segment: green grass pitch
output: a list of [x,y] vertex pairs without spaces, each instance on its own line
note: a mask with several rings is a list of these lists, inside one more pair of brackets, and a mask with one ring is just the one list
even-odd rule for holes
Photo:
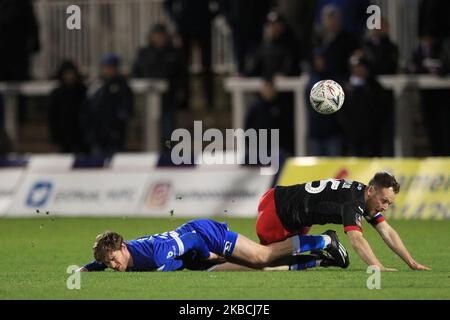
[[[399,272],[381,274],[381,289],[369,290],[366,285],[367,278],[366,267],[350,247],[340,225],[314,227],[312,233],[318,233],[330,228],[337,230],[343,243],[349,250],[351,261],[350,269],[344,270],[333,268],[294,272],[282,271],[260,272],[199,272],[185,271],[169,273],[119,273],[111,271],[95,273],[82,273],[81,278],[81,290],[69,290],[66,286],[67,275],[66,270],[69,265],[82,265],[92,260],[91,247],[96,234],[107,229],[116,231],[124,235],[125,239],[171,230],[187,220],[183,219],[103,218],[46,218],[24,219],[0,219],[0,299],[269,299],[450,299],[450,221],[391,221],[392,225],[397,229],[412,254],[419,262],[432,267],[434,271],[426,272],[412,271],[386,247],[374,230],[366,223],[365,234],[376,254],[386,266],[398,268]],[[255,240],[254,219],[226,219],[231,230],[239,232]]]

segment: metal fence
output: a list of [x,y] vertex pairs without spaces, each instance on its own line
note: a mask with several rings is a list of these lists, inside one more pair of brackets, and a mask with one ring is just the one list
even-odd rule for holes
[[[33,65],[33,73],[36,78],[42,79],[51,76],[59,62],[65,59],[75,60],[87,74],[94,75],[98,72],[98,63],[102,55],[111,52],[119,54],[123,62],[125,72],[129,71],[138,48],[144,44],[150,28],[155,23],[165,23],[172,32],[174,27],[163,7],[164,0],[61,0],[57,1],[45,0],[35,1],[35,8],[39,23],[42,48]],[[213,24],[213,64],[215,72],[225,72],[232,69],[231,35],[228,27],[222,17],[218,17]],[[66,26],[66,19],[70,16],[66,11],[71,4],[79,6],[81,13],[81,30],[69,30]],[[200,67],[199,56],[194,51],[192,66],[193,71],[198,71]]]
[[[67,58],[75,61],[88,73],[92,76],[96,74],[100,57],[108,52],[114,52],[120,55],[126,72],[130,68],[138,48],[143,45],[151,25],[160,22],[166,23],[173,32],[174,27],[163,8],[163,0],[38,0],[34,2],[39,23],[42,48],[33,65],[34,78],[43,79],[52,75],[58,63]],[[387,18],[390,25],[390,34],[394,42],[399,45],[400,53],[400,65],[405,66],[417,41],[417,32],[418,0],[373,0],[371,2],[380,6],[382,15]],[[231,32],[224,18],[219,15],[213,23],[212,38],[212,58],[214,71],[221,73],[232,73],[235,69],[232,47]],[[65,12],[70,5],[78,5],[81,10],[81,30],[67,30],[66,21],[69,15]],[[200,70],[199,54],[194,51],[191,68],[194,72]]]

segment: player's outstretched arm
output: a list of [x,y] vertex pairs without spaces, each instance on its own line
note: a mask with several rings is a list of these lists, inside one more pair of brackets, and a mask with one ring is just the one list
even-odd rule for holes
[[397,271],[394,269],[384,267],[375,255],[366,239],[363,236],[361,232],[354,230],[349,232],[348,230],[347,235],[354,250],[366,264],[370,266],[374,265],[379,267],[381,271]]
[[82,272],[87,272],[100,271],[104,271],[107,267],[106,265],[102,263],[99,263],[95,260],[90,263],[84,266],[77,270],[77,271]]
[[431,268],[422,265],[416,262],[412,257],[403,243],[398,233],[385,221],[377,224],[375,227],[377,231],[385,242],[393,252],[395,252],[400,258],[404,260],[409,267],[414,270],[431,270]]

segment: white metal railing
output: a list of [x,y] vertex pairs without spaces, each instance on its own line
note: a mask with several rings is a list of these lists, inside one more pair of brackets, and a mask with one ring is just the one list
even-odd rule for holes
[[[98,68],[98,62],[102,55],[108,52],[114,52],[120,55],[124,63],[126,73],[130,68],[138,48],[145,43],[146,36],[151,25],[160,22],[166,23],[170,30],[174,30],[173,24],[163,8],[163,0],[38,0],[33,2],[35,6],[40,28],[41,50],[36,57],[33,66],[33,75],[40,79],[46,79],[52,75],[57,64],[64,59],[71,59],[77,62],[85,72],[94,77]],[[417,28],[418,6],[419,0],[373,0],[371,2],[380,6],[382,15],[386,17],[390,25],[390,35],[394,42],[398,44],[400,53],[400,65],[404,66],[410,58],[410,53],[417,43]],[[215,20],[212,27],[212,61],[214,71],[220,73],[233,73],[235,69],[235,63],[232,50],[231,31],[225,19],[219,15]],[[79,6],[81,10],[81,30],[70,30],[66,29],[67,7],[74,4]],[[199,59],[194,54],[192,70],[199,71]]]
[[[163,22],[171,26],[171,22],[164,12],[162,0],[61,0],[57,1],[45,0],[35,1],[35,6],[40,28],[40,35],[42,48],[34,64],[34,75],[39,78],[48,78],[54,70],[57,64],[66,59],[71,59],[81,66],[84,71],[92,76],[97,75],[99,59],[108,52],[114,52],[120,55],[126,72],[130,68],[138,48],[143,45],[151,25],[159,22]],[[69,30],[66,26],[67,15],[66,10],[69,5],[76,5],[80,7],[81,15],[81,30]]]
[[[143,122],[143,131],[144,151],[159,151],[159,129],[161,113],[161,96],[167,89],[167,83],[161,80],[147,79],[130,79],[129,84],[134,94],[140,94],[145,95],[146,102],[145,103]],[[58,85],[58,81],[48,81],[42,80],[40,81],[30,81],[18,83],[14,83],[0,82],[0,94],[4,94],[5,126],[6,133],[13,143],[16,143],[18,138],[17,117],[17,99],[19,94],[27,96],[48,96],[54,88]]]
[[[450,91],[450,77],[443,78],[430,75],[384,75],[377,78],[383,86],[388,89],[392,89],[395,97],[395,123],[394,146],[395,157],[412,156],[412,145],[413,119],[411,109],[405,98],[405,90],[409,88],[420,89],[435,89],[448,88]],[[296,156],[307,156],[307,151],[306,142],[308,125],[307,120],[305,102],[305,87],[309,79],[307,75],[297,77],[276,78],[275,87],[281,91],[289,91],[294,93],[295,148]],[[232,122],[234,128],[243,128],[247,106],[245,94],[259,91],[263,80],[256,78],[250,78],[230,77],[225,80],[225,88],[231,93],[232,99]]]
[[[137,49],[145,44],[150,27],[156,23],[165,23],[172,32],[175,28],[163,7],[164,0],[60,0],[56,1],[46,0],[39,0],[34,2],[40,28],[41,50],[35,58],[33,65],[33,75],[39,79],[47,79],[52,76],[58,64],[65,59],[70,59],[76,62],[82,68],[83,72],[93,77],[98,73],[98,64],[102,56],[109,52],[114,52],[121,57],[125,73],[129,72],[136,55]],[[233,60],[231,32],[223,16],[218,16],[212,24],[212,59],[214,71],[222,73],[233,70]],[[81,30],[69,30],[66,26],[67,15],[66,10],[69,5],[79,5],[81,12]],[[200,70],[198,54],[194,53],[191,69],[195,71]]]

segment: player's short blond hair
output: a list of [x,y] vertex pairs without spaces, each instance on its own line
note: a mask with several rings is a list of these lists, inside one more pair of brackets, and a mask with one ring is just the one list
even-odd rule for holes
[[94,257],[97,262],[103,263],[106,259],[107,254],[111,251],[120,250],[121,246],[124,241],[122,236],[115,232],[111,231],[106,231],[96,236],[95,242],[93,246],[93,251]]

